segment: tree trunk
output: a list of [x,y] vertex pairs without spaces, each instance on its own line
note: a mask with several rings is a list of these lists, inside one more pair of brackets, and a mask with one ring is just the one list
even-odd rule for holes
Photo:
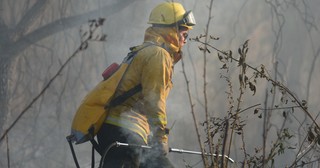
[[[1,56],[0,58],[0,131],[1,135],[3,134],[3,130],[4,130],[3,126],[5,121],[6,121],[6,117],[8,112],[8,77],[10,61],[7,59],[3,59]],[[1,54],[1,49],[0,52]]]
[[[18,24],[13,29],[9,29],[8,27],[0,16],[0,136],[3,135],[3,126],[7,116],[8,112],[8,103],[9,97],[8,93],[9,85],[8,87],[9,71],[11,63],[20,53],[31,45],[45,38],[63,30],[80,25],[87,22],[90,19],[95,19],[102,14],[104,16],[110,16],[122,10],[134,2],[139,1],[139,0],[131,1],[133,0],[118,0],[117,2],[104,6],[100,9],[95,10],[82,14],[68,17],[57,20],[38,28],[27,34],[26,35],[24,31],[28,26],[32,25],[33,21],[36,21],[37,16],[41,15],[46,5],[49,1],[48,0],[42,1],[40,0],[32,6]],[[17,40],[13,40],[9,37],[12,37],[15,36]]]

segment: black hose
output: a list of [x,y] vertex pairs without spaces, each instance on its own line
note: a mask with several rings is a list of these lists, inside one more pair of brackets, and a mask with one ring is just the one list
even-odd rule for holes
[[110,144],[106,149],[104,152],[100,162],[99,168],[103,168],[105,158],[107,154],[112,147],[117,146],[117,142],[113,142],[115,143]]
[[73,136],[67,136],[66,138],[69,144],[72,154],[73,158],[77,168],[80,168],[76,155],[72,144],[72,139],[71,141],[72,137]]

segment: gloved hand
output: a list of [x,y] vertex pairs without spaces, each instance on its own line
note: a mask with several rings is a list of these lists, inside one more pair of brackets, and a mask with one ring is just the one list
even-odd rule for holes
[[168,138],[169,130],[165,128],[166,129],[154,128],[150,137],[149,138],[149,142],[148,144],[152,147],[151,152],[152,154],[160,156],[164,156],[168,154],[169,153]]
[[156,142],[152,144],[151,143],[152,149],[153,150],[155,155],[167,155],[169,152],[169,148],[168,143],[162,142]]

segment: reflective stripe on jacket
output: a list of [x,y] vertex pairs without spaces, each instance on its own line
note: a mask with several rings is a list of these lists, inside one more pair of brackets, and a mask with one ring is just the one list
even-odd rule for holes
[[[138,52],[128,69],[119,87],[118,94],[119,95],[128,90],[141,83],[142,87],[142,91],[129,98],[122,104],[112,108],[109,110],[109,114],[106,120],[107,123],[126,128],[137,133],[144,139],[147,144],[148,140],[148,136],[152,133],[154,141],[167,143],[168,139],[165,130],[167,123],[166,104],[166,100],[172,86],[172,77],[174,60],[173,58],[174,54],[180,50],[178,44],[178,36],[175,28],[163,27],[150,27],[146,30],[144,42],[147,43],[151,43],[155,44],[144,48]],[[138,46],[137,49],[138,49],[144,46]]]

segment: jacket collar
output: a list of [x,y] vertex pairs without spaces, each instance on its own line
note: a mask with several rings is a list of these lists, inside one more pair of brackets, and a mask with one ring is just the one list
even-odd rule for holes
[[174,55],[180,51],[179,43],[179,39],[177,31],[178,30],[174,27],[151,27],[147,28],[145,33],[144,42],[150,42],[163,47],[164,48],[171,54],[169,55]]

